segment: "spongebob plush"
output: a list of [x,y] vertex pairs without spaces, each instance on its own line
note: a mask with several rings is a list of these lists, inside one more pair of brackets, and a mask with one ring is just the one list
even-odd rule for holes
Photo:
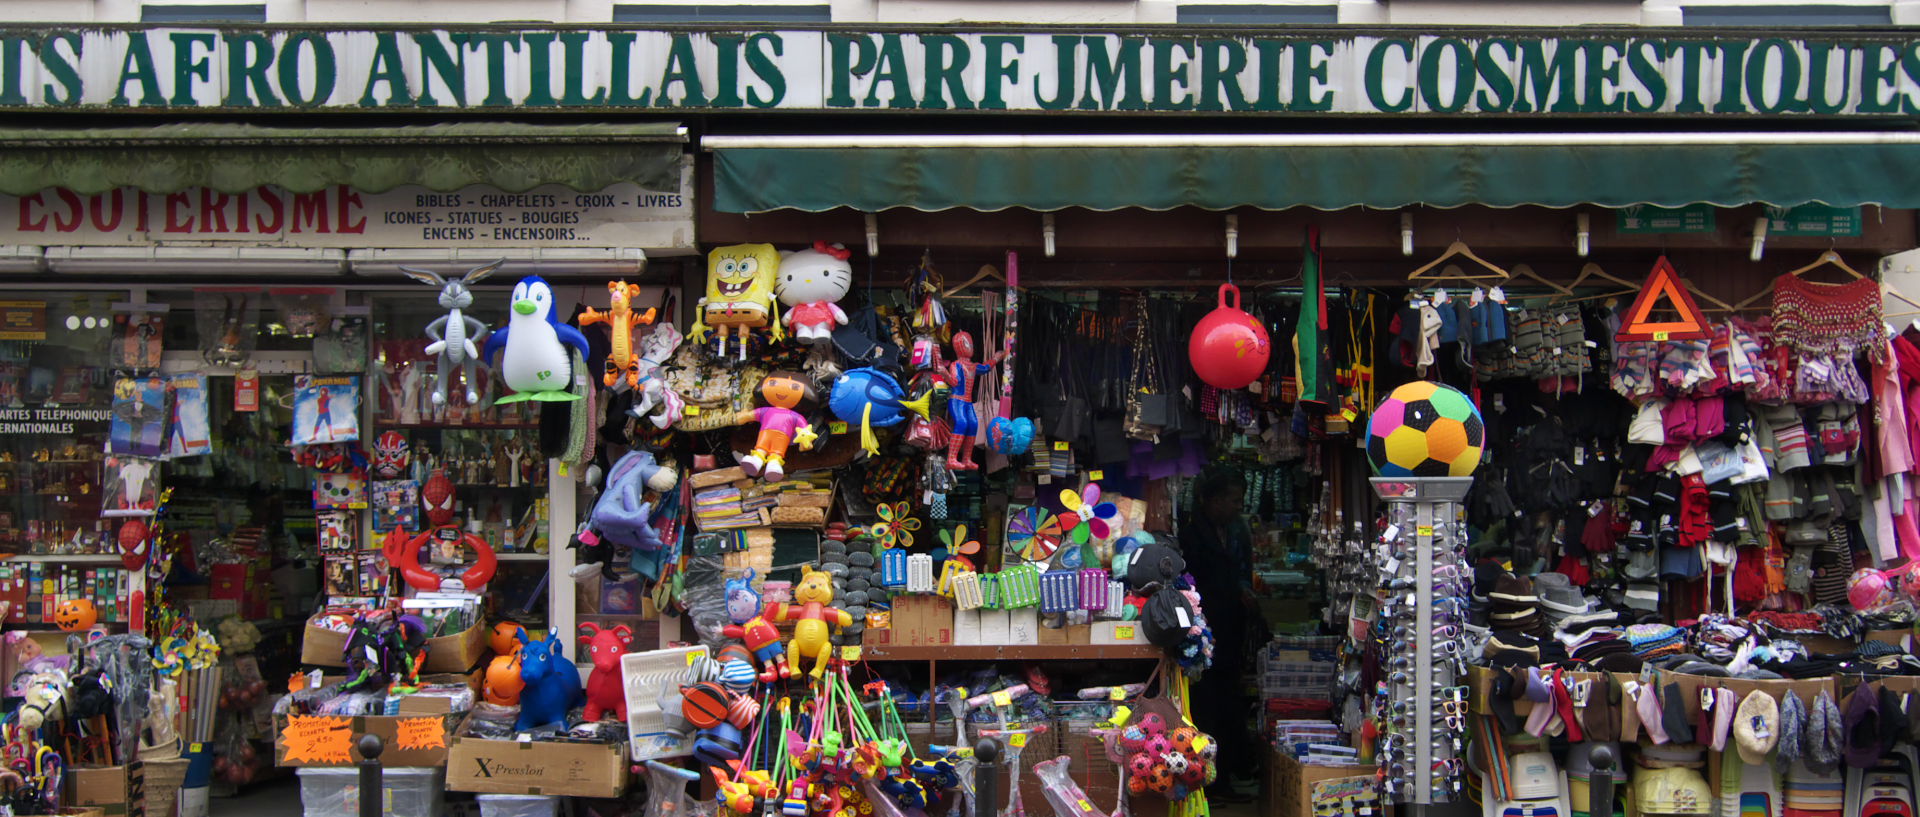
[[697,317],[687,337],[695,343],[704,343],[709,328],[717,331],[719,338],[716,354],[723,358],[727,353],[727,340],[729,336],[738,338],[738,359],[745,360],[751,330],[770,326],[775,340],[784,339],[783,326],[773,317],[773,287],[780,264],[780,255],[771,244],[742,244],[716,248],[710,253],[706,295],[697,304]]

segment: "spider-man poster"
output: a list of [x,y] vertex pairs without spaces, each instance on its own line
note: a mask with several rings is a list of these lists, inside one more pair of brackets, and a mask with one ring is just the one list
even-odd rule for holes
[[359,439],[358,419],[360,394],[358,376],[311,377],[302,375],[295,380],[296,392],[290,444],[297,446],[354,441]]

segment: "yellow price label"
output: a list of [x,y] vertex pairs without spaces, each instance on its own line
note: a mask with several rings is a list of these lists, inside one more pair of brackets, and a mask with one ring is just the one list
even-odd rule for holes
[[1089,472],[1089,481],[1100,481],[1104,479],[1104,470],[1093,470]]
[[698,651],[691,651],[685,655],[687,666],[693,666],[702,657],[703,653]]
[[1135,638],[1136,629],[1134,625],[1121,625],[1115,627],[1115,635],[1117,639],[1130,640]]
[[1024,733],[1015,733],[1009,737],[1008,743],[1015,748],[1023,748],[1027,743],[1028,735]]
[[857,645],[847,645],[842,647],[842,660],[849,662],[856,662],[861,660],[862,650],[861,646]]
[[1508,571],[1513,571],[1513,564],[1511,560],[1508,560],[1501,563],[1502,569]]
[[1010,694],[1005,691],[1000,691],[992,694],[991,699],[994,706],[1001,707],[1011,706],[1012,701]]
[[1434,532],[1433,526],[1429,525],[1420,525],[1416,527],[1416,536],[1432,536]]
[[569,475],[569,465],[565,462],[560,462],[558,465],[558,475],[563,478],[568,477]]
[[689,416],[696,416],[700,414],[701,410],[699,406],[691,405],[685,406],[685,414]]
[[1357,412],[1349,408],[1344,408],[1339,413],[1341,417],[1349,423],[1356,421],[1358,416]]
[[1126,690],[1122,687],[1118,686],[1110,687],[1109,694],[1110,700],[1116,702],[1124,701],[1126,697]]
[[1668,341],[1671,335],[1670,331],[1656,331],[1652,333],[1654,342],[1663,342]]
[[1057,440],[1052,443],[1052,449],[1056,451],[1066,451],[1070,450],[1069,442],[1062,440]]
[[829,429],[831,433],[839,434],[848,432],[848,424],[843,421],[831,421],[829,424]]

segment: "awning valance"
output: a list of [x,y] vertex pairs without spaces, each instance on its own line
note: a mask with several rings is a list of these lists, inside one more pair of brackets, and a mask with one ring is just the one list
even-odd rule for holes
[[677,123],[538,125],[510,123],[458,123],[421,126],[333,128],[288,128],[216,123],[183,123],[139,128],[59,129],[0,128],[0,194],[26,195],[57,186],[88,195],[125,187],[167,193],[198,186],[233,194],[269,185],[303,193],[343,184],[365,192],[382,192],[408,184],[445,192],[479,184],[517,193],[548,183],[596,192],[616,182],[633,182],[648,190],[678,190],[685,132]]
[[1802,204],[1920,208],[1920,133],[1676,133],[1672,134],[1399,134],[1144,136],[1043,136],[705,137],[702,146],[715,154],[715,207],[722,212],[749,213],[786,209],[821,211],[844,207],[871,212],[901,207],[930,211],[958,208],[988,211],[1019,207],[1037,210],[1200,207],[1208,210],[1433,206],[1574,206]]

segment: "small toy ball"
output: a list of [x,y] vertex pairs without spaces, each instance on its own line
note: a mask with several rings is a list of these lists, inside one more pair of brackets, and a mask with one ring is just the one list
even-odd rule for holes
[[1130,750],[1139,750],[1144,743],[1147,736],[1145,730],[1136,725],[1132,725],[1123,729],[1118,740],[1122,746]]
[[1167,725],[1164,718],[1156,713],[1147,713],[1142,716],[1138,725],[1143,731],[1149,735],[1164,734],[1167,730]]
[[1143,747],[1143,751],[1151,757],[1156,758],[1172,752],[1171,743],[1164,734],[1155,734],[1149,736]]
[[525,631],[520,624],[512,621],[504,620],[493,625],[489,637],[489,646],[496,655],[507,655],[516,654],[520,648],[518,634]]
[[1447,385],[1417,380],[1394,389],[1368,419],[1367,454],[1376,474],[1385,477],[1470,477],[1481,460],[1485,430],[1479,410],[1466,395]]
[[1201,734],[1193,742],[1194,751],[1202,760],[1211,761],[1216,757],[1219,745],[1208,736]]
[[711,728],[728,717],[731,696],[718,682],[702,681],[682,688],[683,698],[683,715],[690,724],[700,729]]
[[1173,751],[1185,754],[1189,754],[1193,752],[1195,740],[1199,734],[1196,728],[1188,726],[1182,726],[1170,731],[1169,736]]
[[1872,612],[1891,604],[1895,599],[1891,583],[1886,573],[1873,568],[1863,568],[1856,571],[1849,577],[1847,590],[1849,601],[1856,610],[1862,612]]
[[1190,787],[1198,787],[1203,786],[1207,778],[1208,764],[1201,762],[1193,762],[1188,764],[1185,770],[1179,777],[1181,782]]
[[1145,776],[1137,775],[1130,775],[1127,781],[1127,787],[1130,794],[1137,795],[1144,794],[1148,792],[1147,780]]
[[1133,778],[1143,780],[1151,771],[1154,761],[1151,757],[1143,753],[1134,753],[1128,757],[1128,771]]
[[59,604],[55,613],[54,620],[61,630],[69,632],[81,632],[92,628],[98,620],[99,613],[94,603],[86,599],[69,599]]
[[1191,764],[1186,756],[1178,752],[1169,752],[1161,756],[1162,761],[1167,765],[1170,772],[1177,777],[1184,776]]
[[1165,763],[1157,762],[1152,767],[1147,777],[1147,785],[1149,789],[1157,793],[1166,794],[1170,793],[1175,783],[1175,778]]
[[1239,289],[1230,283],[1219,286],[1217,308],[1201,319],[1190,336],[1189,357],[1196,374],[1209,385],[1224,389],[1236,389],[1249,385],[1265,372],[1270,358],[1271,344],[1266,328],[1255,317],[1240,309]]

